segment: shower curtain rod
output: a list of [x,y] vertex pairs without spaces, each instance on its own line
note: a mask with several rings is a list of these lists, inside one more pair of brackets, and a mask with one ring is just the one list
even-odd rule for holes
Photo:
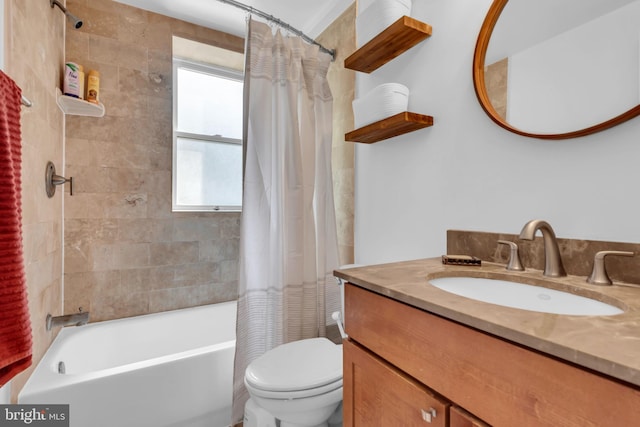
[[253,7],[234,0],[217,0],[217,1],[228,4],[264,18],[287,30],[301,37],[306,41],[319,47],[321,51],[328,53],[332,57],[332,61],[335,60],[335,56],[336,52],[335,49],[328,49],[296,28],[285,22],[267,13]]

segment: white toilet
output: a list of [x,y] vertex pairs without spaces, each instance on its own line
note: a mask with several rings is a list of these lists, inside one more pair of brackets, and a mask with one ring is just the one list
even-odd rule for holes
[[[276,427],[276,418],[280,427],[327,427],[342,426],[341,407],[343,392],[342,345],[337,345],[325,338],[312,338],[286,343],[268,351],[251,362],[245,372],[244,383],[251,397],[245,407],[244,427]],[[337,322],[344,337],[340,313],[334,313],[333,317]],[[345,304],[342,298],[342,309]]]
[[[244,379],[245,385],[254,403],[279,420],[281,427],[323,427],[328,426],[328,420],[338,407],[342,400],[342,345],[337,345],[325,338],[312,338],[293,342],[281,345],[267,352],[252,362],[246,370]],[[267,427],[267,424],[255,427]]]

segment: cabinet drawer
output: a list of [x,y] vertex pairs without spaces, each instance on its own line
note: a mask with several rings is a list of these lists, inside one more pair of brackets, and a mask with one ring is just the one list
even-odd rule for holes
[[489,425],[478,419],[461,408],[455,406],[451,406],[450,411],[450,427],[490,427]]
[[345,340],[343,345],[344,363],[344,393],[343,422],[345,427],[448,427],[448,404],[437,397],[422,384],[355,344]]
[[640,388],[617,381],[440,317],[348,283],[345,289],[345,327],[350,338],[445,398],[466,409],[495,427],[540,427],[633,426],[640,425]]

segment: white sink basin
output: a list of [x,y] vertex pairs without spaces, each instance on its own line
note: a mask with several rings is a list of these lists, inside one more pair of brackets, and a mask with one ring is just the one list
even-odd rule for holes
[[438,288],[451,293],[476,300],[508,307],[531,311],[569,315],[607,316],[624,313],[619,308],[599,301],[565,292],[542,287],[501,280],[467,277],[448,277],[428,280],[432,285]]

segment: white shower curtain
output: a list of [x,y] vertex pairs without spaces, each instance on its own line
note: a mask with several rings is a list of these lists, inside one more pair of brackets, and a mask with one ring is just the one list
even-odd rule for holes
[[[312,337],[324,336],[327,315],[326,294],[338,292],[332,272],[339,265],[331,171],[332,97],[326,77],[331,57],[298,37],[284,37],[279,30],[274,36],[268,25],[250,19],[247,39],[245,79],[245,162],[243,207],[241,228],[238,315],[234,377],[233,422],[242,421],[244,405],[248,397],[243,381],[245,369],[252,360],[279,344]],[[332,294],[329,300],[337,300]]]

